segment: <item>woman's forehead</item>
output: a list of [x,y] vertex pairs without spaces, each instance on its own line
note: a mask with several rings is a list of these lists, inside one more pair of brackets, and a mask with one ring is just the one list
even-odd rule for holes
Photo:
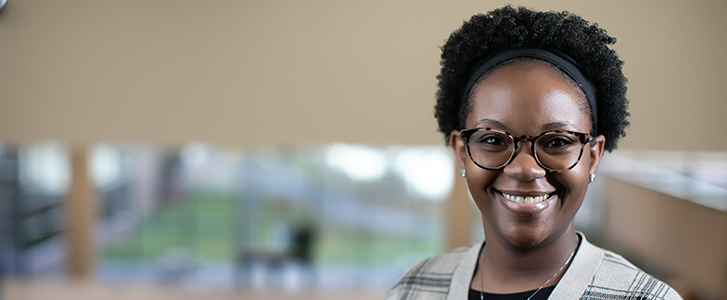
[[587,109],[584,111],[585,100],[581,92],[558,74],[552,71],[548,65],[538,64],[518,65],[500,66],[476,85],[471,96],[471,109],[467,118],[467,127],[475,126],[483,120],[495,120],[512,130],[516,129],[529,131],[555,123],[564,124],[570,124],[572,130],[588,131],[590,127],[590,120]]

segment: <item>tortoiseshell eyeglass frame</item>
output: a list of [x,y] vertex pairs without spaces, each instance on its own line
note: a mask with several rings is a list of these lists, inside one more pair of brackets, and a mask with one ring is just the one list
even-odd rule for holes
[[[533,156],[540,167],[551,173],[561,173],[575,167],[582,157],[584,145],[593,140],[590,134],[580,132],[563,130],[558,130],[546,131],[534,136],[524,135],[514,136],[508,132],[490,128],[468,128],[460,131],[460,136],[465,143],[469,157],[478,167],[488,170],[499,170],[505,167],[512,162],[521,140],[525,140],[530,142]],[[569,167],[557,170],[546,167],[537,157],[535,146],[536,145],[535,141],[542,136],[554,133],[568,133],[576,136],[581,144],[580,152],[576,161],[571,165]],[[512,153],[506,162],[500,166],[492,168],[483,166],[476,161],[472,156],[470,145],[470,137],[476,132],[482,130],[503,133],[510,137],[514,145]]]

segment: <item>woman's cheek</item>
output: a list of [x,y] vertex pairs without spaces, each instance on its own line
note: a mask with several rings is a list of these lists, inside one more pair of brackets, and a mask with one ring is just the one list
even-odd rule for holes
[[501,171],[488,171],[475,166],[479,170],[473,170],[473,172],[468,171],[466,179],[468,188],[471,196],[478,208],[482,211],[489,205],[490,199],[491,187],[497,175]]

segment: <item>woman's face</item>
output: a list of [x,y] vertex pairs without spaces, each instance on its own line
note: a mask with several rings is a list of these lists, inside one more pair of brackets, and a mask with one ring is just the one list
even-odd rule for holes
[[[472,163],[463,140],[459,136],[459,130],[451,133],[451,143],[460,164],[466,171],[466,180],[471,195],[482,214],[487,240],[496,239],[515,249],[529,248],[553,242],[570,228],[573,219],[583,200],[591,174],[595,172],[602,153],[605,139],[602,135],[595,138],[595,145],[588,143],[584,146],[582,158],[574,168],[557,174],[548,172],[537,164],[528,141],[521,141],[512,161],[502,169],[493,171],[483,169]],[[509,132],[514,136],[523,135],[535,136],[545,131],[564,130],[589,133],[591,126],[590,117],[582,108],[586,100],[579,94],[579,90],[545,64],[532,63],[524,65],[505,65],[495,70],[486,78],[473,87],[472,107],[466,119],[466,128],[487,127]],[[514,196],[529,197],[545,196],[545,200],[539,203],[526,204],[510,201]]]

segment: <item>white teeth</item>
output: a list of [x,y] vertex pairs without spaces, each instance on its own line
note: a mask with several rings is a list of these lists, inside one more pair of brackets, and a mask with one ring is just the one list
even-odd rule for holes
[[512,202],[519,203],[529,204],[542,202],[543,201],[548,198],[548,195],[534,196],[536,197],[528,196],[516,196],[504,193],[501,194],[508,200]]

